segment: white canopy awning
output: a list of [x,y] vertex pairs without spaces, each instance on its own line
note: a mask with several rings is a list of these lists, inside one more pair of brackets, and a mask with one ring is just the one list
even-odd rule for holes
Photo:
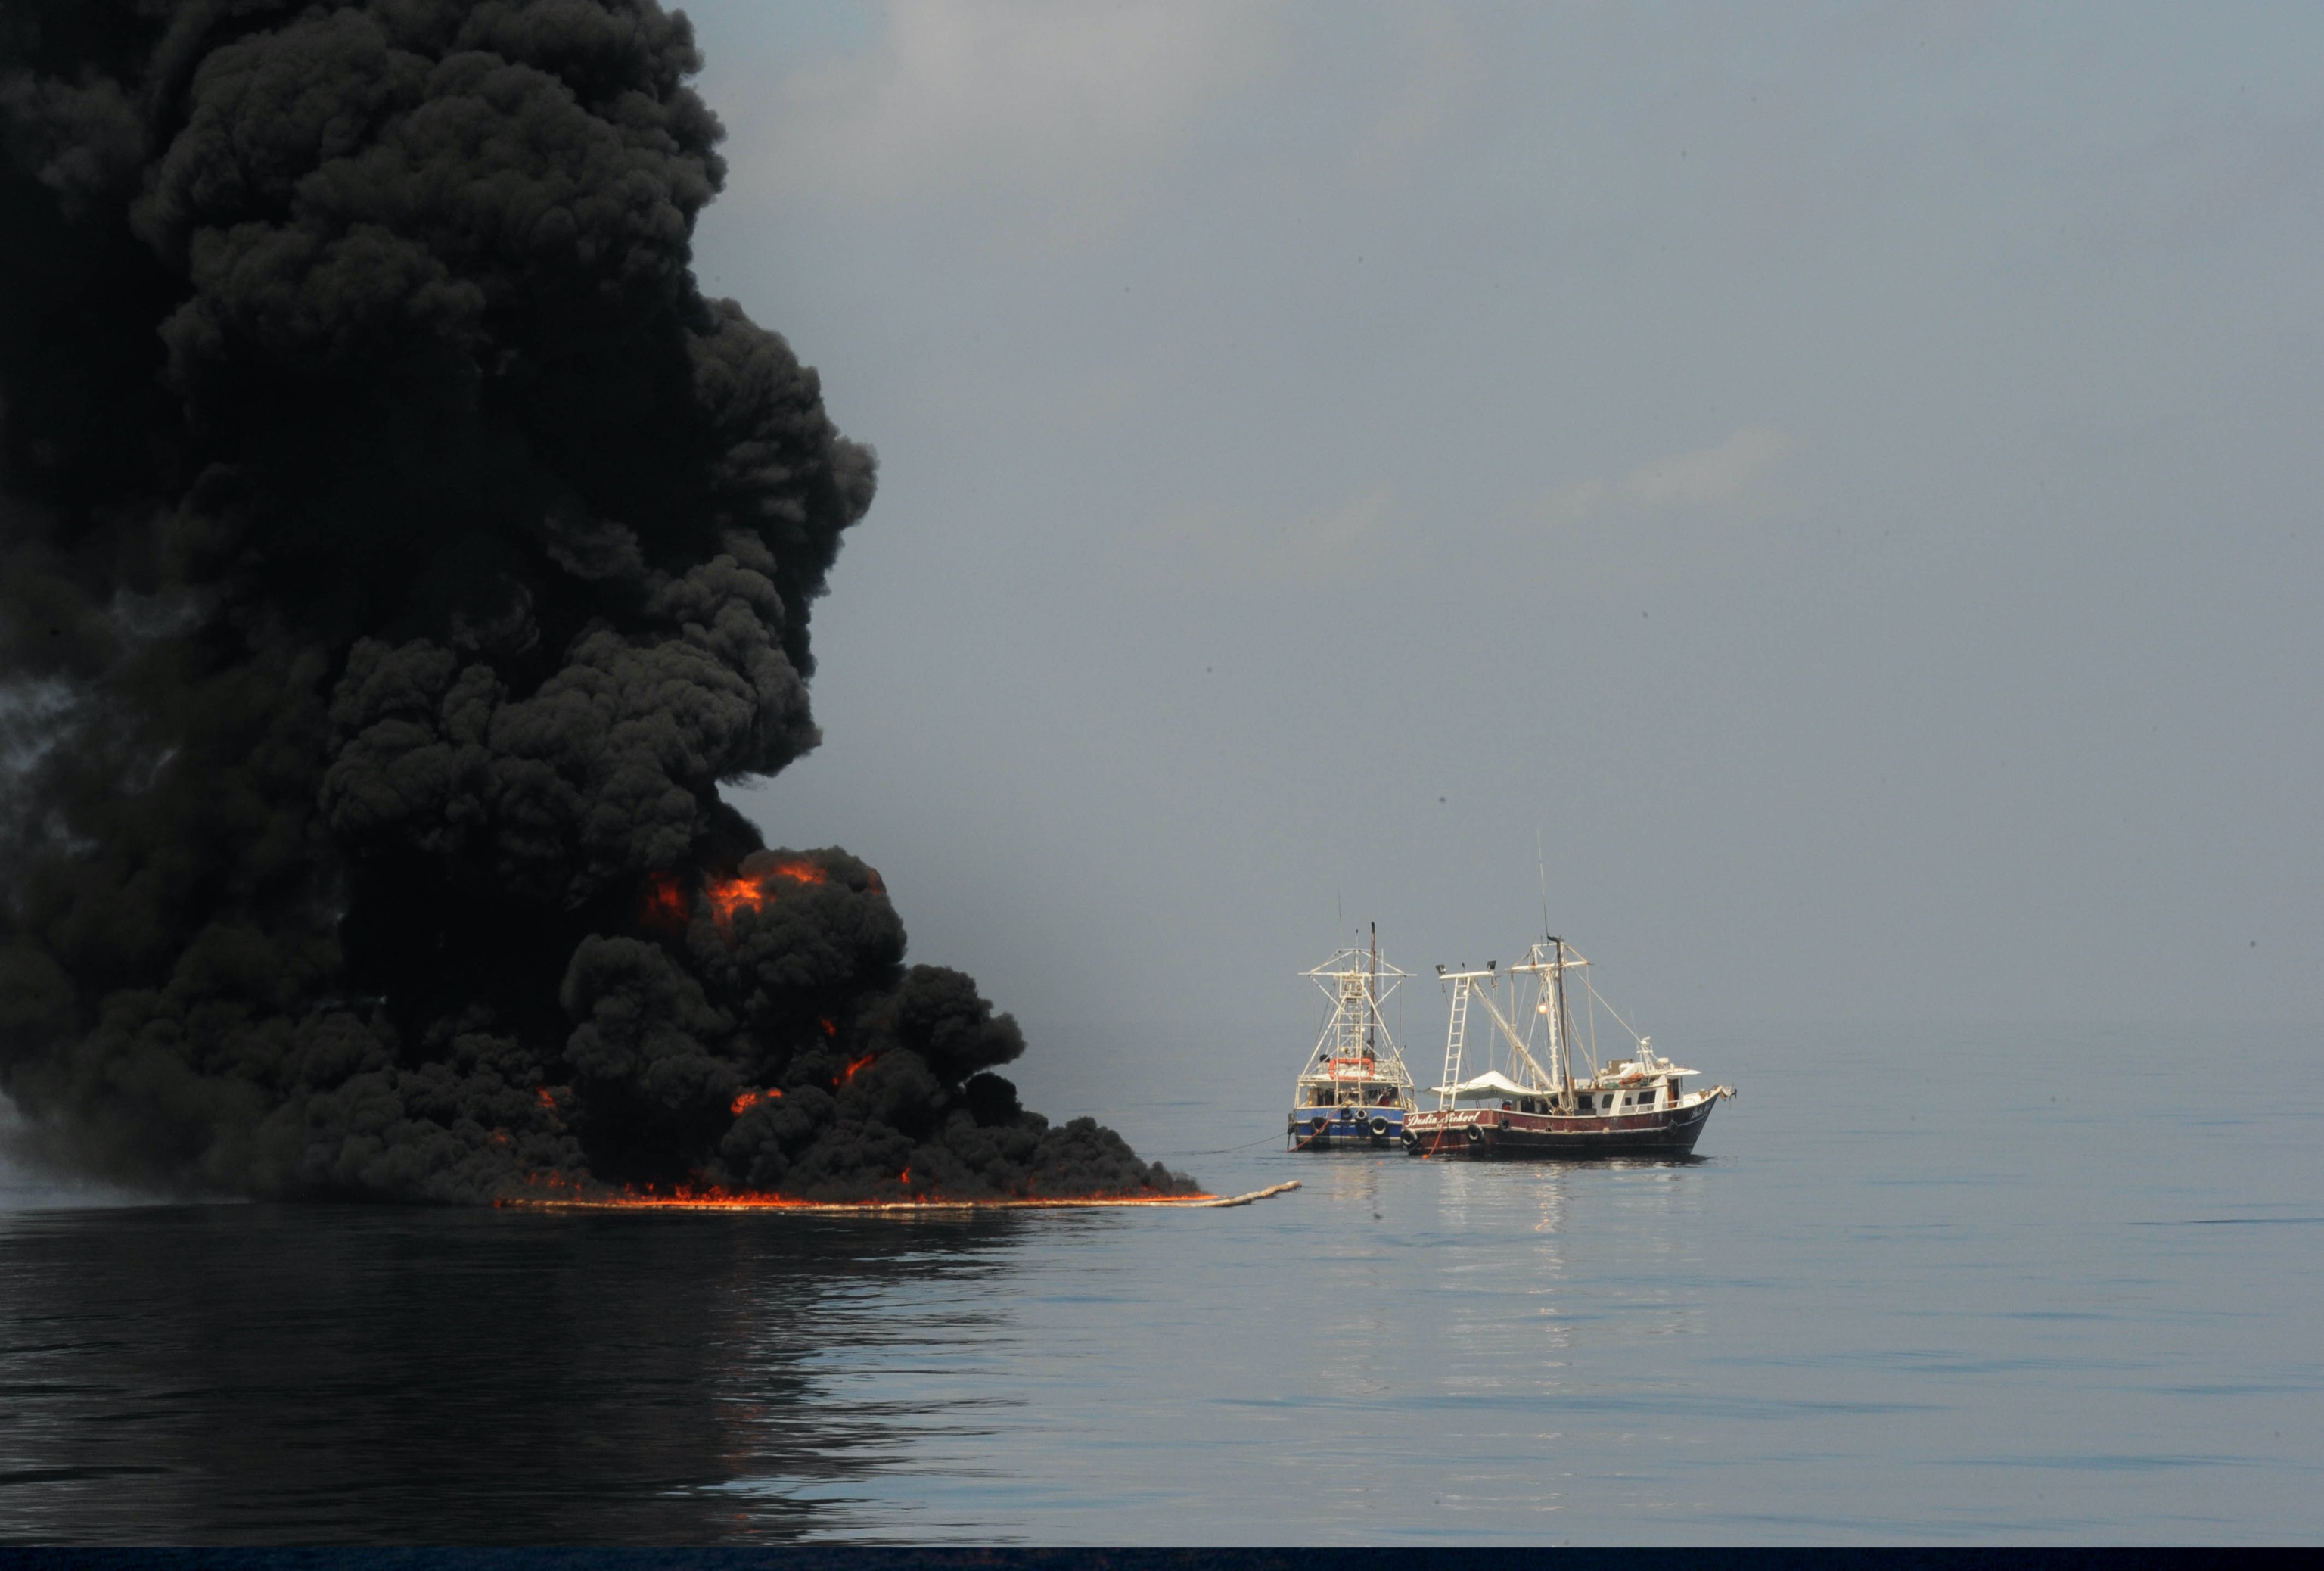
[[1532,1087],[1518,1085],[1496,1069],[1452,1086],[1440,1086],[1430,1088],[1434,1094],[1457,1096],[1469,1095],[1533,1095],[1541,1094]]

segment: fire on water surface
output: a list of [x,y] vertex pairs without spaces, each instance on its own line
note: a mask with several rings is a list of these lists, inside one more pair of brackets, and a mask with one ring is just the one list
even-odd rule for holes
[[1120,1207],[1218,1208],[1241,1206],[1301,1187],[1299,1180],[1293,1180],[1230,1197],[1207,1194],[1149,1197],[1113,1196],[985,1199],[981,1200],[927,1197],[892,1201],[831,1202],[708,1189],[680,1189],[668,1195],[632,1193],[605,1195],[503,1197],[494,1203],[503,1208],[576,1210],[787,1211],[822,1214],[880,1214],[954,1213],[988,1210]]

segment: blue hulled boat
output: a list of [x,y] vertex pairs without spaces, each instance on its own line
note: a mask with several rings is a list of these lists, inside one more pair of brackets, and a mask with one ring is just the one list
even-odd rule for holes
[[1305,975],[1317,984],[1333,1007],[1297,1078],[1286,1134],[1289,1150],[1306,1151],[1392,1149],[1404,1140],[1407,1117],[1415,1112],[1414,1084],[1380,1007],[1408,975],[1379,960],[1375,927],[1370,949],[1344,948]]

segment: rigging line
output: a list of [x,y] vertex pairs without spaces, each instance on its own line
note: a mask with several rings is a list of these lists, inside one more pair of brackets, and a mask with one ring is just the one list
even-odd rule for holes
[[1585,974],[1585,986],[1599,1003],[1604,1004],[1608,1009],[1609,1013],[1636,1040],[1640,1040],[1637,1031],[1614,1010],[1613,1006],[1595,993],[1594,986]]
[[1595,1038],[1595,1009],[1599,1002],[1593,987],[1588,986],[1588,979],[1585,975],[1585,986],[1589,996],[1588,1017],[1590,1038],[1589,1052],[1594,1077],[1600,1063]]
[[1183,1157],[1218,1154],[1231,1154],[1249,1150],[1257,1145],[1271,1142],[1277,1138],[1271,1134],[1259,1140],[1234,1147],[1176,1151],[1167,1153]]

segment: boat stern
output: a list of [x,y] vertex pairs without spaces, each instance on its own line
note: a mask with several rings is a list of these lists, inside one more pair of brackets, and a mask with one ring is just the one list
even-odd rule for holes
[[1314,1151],[1390,1148],[1404,1141],[1409,1114],[1404,1107],[1389,1104],[1323,1106],[1319,1105],[1297,1106],[1289,1113],[1286,1139],[1292,1151]]

